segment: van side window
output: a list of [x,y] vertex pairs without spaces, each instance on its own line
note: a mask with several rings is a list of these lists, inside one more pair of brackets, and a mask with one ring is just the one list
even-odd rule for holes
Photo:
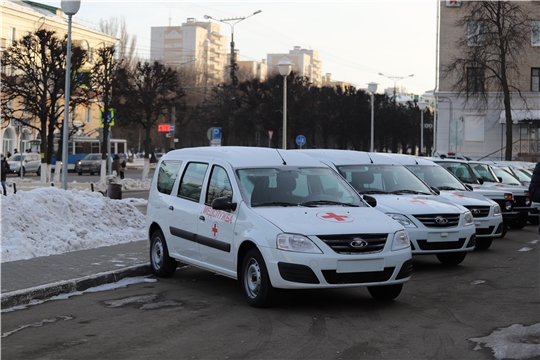
[[214,199],[221,197],[227,197],[232,200],[233,193],[231,184],[226,170],[219,166],[214,166],[211,175],[205,202],[207,205],[211,205]]
[[158,192],[170,195],[176,179],[177,175],[182,164],[182,161],[174,160],[164,160],[161,164],[158,171],[157,186]]
[[200,200],[200,195],[202,191],[202,186],[207,168],[208,168],[208,164],[204,163],[189,163],[186,167],[179,186],[178,197],[181,197],[193,200],[197,202]]

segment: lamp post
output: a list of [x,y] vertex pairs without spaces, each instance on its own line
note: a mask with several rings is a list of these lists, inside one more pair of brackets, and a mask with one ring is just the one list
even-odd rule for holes
[[81,2],[80,0],[61,0],[61,6],[62,10],[68,17],[68,29],[67,33],[68,37],[67,42],[66,69],[64,99],[64,112],[63,131],[62,154],[62,188],[67,191],[68,167],[68,147],[69,125],[69,102],[70,98],[71,56],[71,36],[72,16],[76,14],[80,8]]
[[424,128],[423,121],[423,114],[427,104],[425,101],[422,101],[418,102],[418,107],[421,113],[421,126],[420,149],[420,153],[424,153],[423,148],[424,150],[423,141]]
[[283,124],[282,145],[284,150],[288,149],[287,148],[287,77],[291,72],[293,64],[287,57],[283,57],[276,65],[278,67],[280,74],[284,77],[283,92]]
[[[235,86],[237,85],[238,81],[235,74],[236,68],[235,44],[234,41],[234,26],[238,23],[250,17],[260,13],[263,10],[257,10],[252,14],[248,16],[244,17],[229,18],[221,19],[215,19],[208,15],[204,15],[204,19],[212,19],[224,23],[228,24],[231,28],[231,40],[230,44],[231,48],[230,71],[231,82]],[[228,23],[232,21],[234,23]]]
[[370,148],[370,152],[374,152],[374,94],[377,89],[378,84],[374,82],[370,82],[369,84],[368,82],[368,90],[371,94],[371,129]]
[[399,76],[388,76],[382,73],[379,73],[379,75],[386,77],[394,81],[393,96],[394,102],[396,102],[396,87],[397,81],[414,76],[414,74],[409,74],[411,75],[401,77]]

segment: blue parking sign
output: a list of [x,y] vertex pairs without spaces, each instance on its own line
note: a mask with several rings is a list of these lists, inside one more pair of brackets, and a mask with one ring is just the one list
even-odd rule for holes
[[306,137],[302,135],[298,135],[296,138],[296,143],[298,146],[302,146],[306,144]]
[[221,128],[217,127],[214,127],[213,130],[213,139],[221,139],[222,137],[222,135]]

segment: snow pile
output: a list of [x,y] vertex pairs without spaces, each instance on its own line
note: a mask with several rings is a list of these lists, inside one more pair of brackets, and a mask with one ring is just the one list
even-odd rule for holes
[[58,254],[68,252],[142,240],[146,238],[144,230],[145,216],[134,205],[145,205],[147,200],[131,198],[116,200],[108,198],[97,192],[58,189],[53,187],[44,187],[29,191],[23,191],[0,197],[1,221],[1,262],[5,262]]

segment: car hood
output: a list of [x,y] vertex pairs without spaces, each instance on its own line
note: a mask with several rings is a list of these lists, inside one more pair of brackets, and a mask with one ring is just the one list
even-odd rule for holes
[[492,189],[513,193],[515,197],[515,195],[525,195],[525,191],[528,191],[528,188],[524,186],[518,185],[512,186],[499,183],[495,183],[485,182],[484,184],[480,185],[473,185],[473,189]]
[[254,212],[268,220],[284,232],[291,233],[296,233],[308,236],[312,235],[331,234],[374,233],[393,233],[404,228],[396,222],[380,212],[370,207],[355,207],[325,206],[323,207],[259,207],[251,208]]
[[451,201],[464,206],[491,206],[494,202],[488,199],[484,196],[482,194],[476,193],[469,191],[447,191],[445,190],[440,192],[440,196]]
[[377,200],[376,210],[377,209],[385,213],[412,214],[426,214],[449,213],[461,213],[464,211],[460,206],[444,197],[435,195],[390,195],[379,194],[375,195],[371,195]]

